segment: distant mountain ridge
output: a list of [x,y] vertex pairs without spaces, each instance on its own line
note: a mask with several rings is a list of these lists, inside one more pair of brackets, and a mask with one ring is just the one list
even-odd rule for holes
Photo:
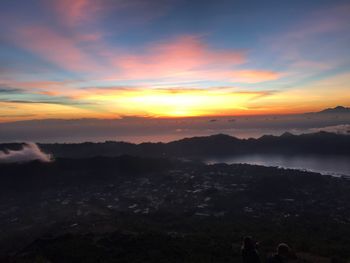
[[[350,136],[346,135],[324,132],[320,132],[310,134],[294,135],[290,133],[285,133],[280,136],[265,135],[257,139],[252,138],[248,139],[240,139],[224,134],[220,134],[204,137],[197,137],[187,138],[167,143],[145,143],[137,144],[122,142],[109,141],[101,143],[59,144],[40,144],[39,146],[46,152],[51,154],[55,157],[72,158],[82,158],[100,156],[116,157],[124,154],[138,156],[189,158],[197,158],[216,156],[225,156],[245,154],[302,154],[343,155],[350,155]],[[0,144],[0,150],[9,149],[21,149],[22,144]]]
[[338,106],[334,107],[336,108],[328,108],[319,112],[316,113],[319,113],[324,114],[322,113],[331,114],[337,114],[346,113],[350,113],[350,107]]

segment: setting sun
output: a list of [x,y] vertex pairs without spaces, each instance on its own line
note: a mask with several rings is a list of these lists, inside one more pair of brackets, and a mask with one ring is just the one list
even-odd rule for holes
[[236,92],[224,89],[215,91],[209,90],[186,90],[147,89],[143,90],[120,90],[116,92],[111,92],[101,95],[87,95],[80,98],[104,105],[110,111],[114,111],[123,115],[127,115],[131,113],[137,115],[159,117],[184,117],[220,115],[225,115],[241,113],[248,110],[246,106],[250,100],[260,97],[263,93],[255,92]]

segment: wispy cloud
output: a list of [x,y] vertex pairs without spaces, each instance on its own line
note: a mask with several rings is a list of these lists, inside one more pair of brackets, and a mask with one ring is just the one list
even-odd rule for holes
[[[81,45],[82,41],[79,34],[73,37],[59,33],[46,26],[31,26],[17,29],[16,42],[23,48],[60,67],[65,70],[80,73],[89,73],[100,78],[99,81],[151,81],[155,83],[165,81],[172,83],[183,81],[217,81],[255,83],[274,80],[280,78],[283,74],[269,70],[247,69],[243,70],[238,67],[244,65],[247,60],[246,51],[230,49],[217,49],[206,44],[203,38],[195,35],[178,36],[172,39],[154,43],[149,45],[141,52],[130,51],[121,53],[113,49],[106,49],[102,52],[92,47],[86,49]],[[54,85],[49,80],[38,85]],[[102,43],[95,43],[97,46]]]
[[47,26],[38,25],[36,26],[30,26],[18,28],[14,37],[16,44],[20,45],[23,48],[60,67],[65,70],[76,72],[99,72],[105,70],[97,59],[95,59],[79,45],[79,41],[75,38],[58,32]]
[[[101,109],[97,109],[91,106],[87,107],[79,107],[79,106],[61,103],[50,103],[40,102],[34,101],[33,103],[24,101],[11,101],[13,102],[0,101],[0,107],[1,111],[0,122],[4,122],[22,120],[59,118],[66,119],[89,118],[95,117],[96,118],[110,117],[110,115],[105,114]],[[24,114],[28,112],[29,114]]]
[[[94,32],[103,32],[110,35],[110,29],[119,32],[130,29],[130,27],[145,24],[163,15],[168,12],[171,6],[173,6],[176,1],[170,0],[135,0],[131,1],[127,0],[77,0],[73,1],[69,0],[55,0],[49,2],[48,7],[56,13],[59,22],[73,29],[83,29],[90,26],[89,31],[92,30],[91,26],[95,27]],[[101,27],[101,24],[112,17],[115,16],[120,17],[119,21],[122,21],[122,23],[115,24],[108,29]]]
[[238,82],[249,83],[257,83],[267,81],[275,80],[280,78],[283,74],[279,72],[268,70],[237,70],[239,71],[234,71],[232,74],[232,81]]
[[7,87],[3,88],[0,87],[0,102],[12,103],[29,104],[48,104],[67,105],[79,107],[85,107],[93,105],[89,102],[81,100],[77,100],[71,96],[67,96],[57,95],[57,93],[48,91],[49,92],[41,91],[37,92],[31,89],[23,89]]
[[53,7],[55,8],[57,13],[61,16],[63,22],[68,23],[71,27],[81,23],[87,22],[95,18],[97,10],[101,3],[101,1],[81,0],[69,1],[71,0],[61,0],[57,1],[51,1],[54,3]]
[[175,39],[167,41],[163,43],[157,43],[151,46],[144,54],[138,55],[128,55],[120,58],[117,62],[125,76],[141,78],[157,78],[157,76],[167,77],[182,76],[197,74],[204,70],[213,69],[215,66],[219,68],[236,65],[244,63],[245,59],[244,52],[231,50],[220,50],[210,49],[198,36],[183,36]]
[[[66,80],[62,81],[47,81],[43,80],[25,81],[19,81],[14,79],[10,79],[5,81],[4,80],[3,90],[4,94],[6,91],[11,92],[23,92],[27,91],[34,93],[40,93],[50,95],[57,95],[62,94],[69,89],[70,85],[73,84],[77,83],[77,81]],[[1,88],[1,83],[0,86]]]
[[344,51],[349,44],[350,38],[348,33],[350,20],[350,4],[336,4],[328,9],[318,9],[311,11],[308,15],[297,21],[283,31],[273,36],[266,37],[264,45],[268,47],[278,62],[288,68],[289,76],[295,79],[303,79],[313,77],[328,71],[343,67],[344,63],[348,63],[348,59]]
[[246,62],[246,52],[242,50],[231,50],[229,49],[223,50],[212,48],[205,44],[202,38],[198,36],[191,36],[187,35],[178,37],[174,39],[151,45],[142,54],[128,54],[115,59],[115,64],[120,70],[116,75],[116,79],[150,80],[171,79],[178,81],[181,80],[215,80],[241,82],[255,83],[263,81],[273,80],[279,78],[281,74],[277,72],[262,70],[240,70],[238,67]]
[[[329,4],[327,10],[315,8],[304,17],[297,15],[297,19],[289,19],[288,23],[268,30],[249,29],[246,33],[233,25],[242,23],[242,28],[249,26],[241,17],[225,13],[225,19],[213,9],[215,16],[212,21],[206,3],[202,4],[197,19],[188,17],[188,5],[195,10],[198,6],[190,1],[156,0],[147,1],[141,0],[130,1],[126,0],[55,0],[51,1],[33,0],[37,5],[31,5],[33,1],[29,0],[19,7],[8,6],[12,12],[0,11],[1,55],[5,60],[0,66],[0,104],[2,116],[24,116],[29,111],[41,118],[45,117],[45,108],[50,116],[69,116],[69,113],[84,116],[90,116],[153,115],[160,115],[168,113],[173,116],[240,112],[247,112],[251,109],[264,108],[267,112],[272,108],[286,112],[290,109],[321,106],[321,101],[330,100],[337,104],[346,100],[348,89],[345,84],[338,85],[336,96],[328,84],[325,90],[315,81],[337,73],[331,71],[347,70],[349,59],[346,52],[350,38],[348,32],[350,5]],[[255,43],[256,34],[263,35],[266,41]],[[244,7],[237,6],[238,11],[251,12]],[[228,1],[225,5],[215,4],[219,9],[230,5]],[[222,89],[221,86],[234,86],[236,89]],[[174,12],[167,13],[170,7],[175,7]],[[225,37],[224,32],[235,37]],[[270,92],[277,89],[281,92]]]
[[22,90],[15,88],[8,87],[4,86],[6,87],[1,86],[1,83],[0,85],[0,95],[3,94],[17,93],[22,92]]

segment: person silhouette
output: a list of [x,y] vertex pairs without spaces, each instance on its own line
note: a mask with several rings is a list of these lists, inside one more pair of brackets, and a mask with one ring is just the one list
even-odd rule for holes
[[275,254],[267,260],[267,263],[283,263],[288,261],[290,254],[290,249],[288,245],[284,243],[280,243],[277,247],[277,250]]
[[243,239],[243,242],[241,250],[242,259],[243,263],[259,263],[261,262],[260,259],[257,249],[257,243],[253,241],[254,240],[250,237],[248,236]]

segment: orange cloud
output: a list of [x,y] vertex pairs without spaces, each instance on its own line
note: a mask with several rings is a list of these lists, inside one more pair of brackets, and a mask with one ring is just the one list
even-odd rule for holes
[[232,78],[233,81],[238,82],[255,83],[267,81],[275,80],[281,77],[281,74],[277,72],[265,70],[238,70],[240,71],[236,71],[231,74]]
[[74,106],[67,105],[39,103],[5,102],[0,102],[0,107],[2,110],[0,116],[0,123],[2,122],[22,120],[39,119],[60,118],[69,119],[73,118],[96,117],[104,117],[103,113],[98,113],[92,110],[74,107]]
[[350,97],[350,90],[349,86],[350,76],[350,71],[342,74],[305,84],[282,90],[272,96],[267,96],[259,98],[251,102],[248,106],[250,108],[253,106],[266,107],[268,110],[276,112],[292,112],[296,113],[318,111],[327,108],[334,107],[334,105],[349,105]]

